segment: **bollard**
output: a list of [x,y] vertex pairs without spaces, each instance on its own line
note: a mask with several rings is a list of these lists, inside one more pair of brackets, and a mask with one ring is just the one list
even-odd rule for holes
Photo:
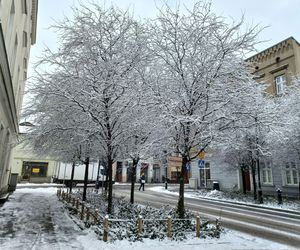
[[84,218],[84,202],[82,202],[81,207],[81,212],[80,219],[83,220]]
[[199,239],[200,235],[200,224],[201,226],[200,221],[200,216],[196,216],[196,237],[198,237]]
[[88,206],[86,208],[86,221],[89,222],[90,218],[90,210]]
[[106,242],[107,242],[108,238],[109,222],[109,217],[107,214],[104,219],[104,223],[103,228],[104,229],[103,236],[103,241]]
[[282,205],[283,204],[282,199],[282,192],[278,187],[277,192],[278,205]]
[[76,203],[76,208],[78,211],[79,207],[79,198],[77,198]]
[[220,224],[218,219],[216,219],[216,230],[219,231],[220,231]]
[[139,238],[142,234],[143,227],[143,223],[142,216],[139,216],[138,218],[137,225],[137,227],[138,225],[137,234]]
[[167,225],[167,237],[170,238],[172,237],[172,231],[171,233],[172,229],[172,221],[170,216],[168,216]]
[[75,207],[75,197],[73,197],[72,200],[72,206]]
[[97,226],[98,222],[98,209],[96,209],[94,213],[94,222]]

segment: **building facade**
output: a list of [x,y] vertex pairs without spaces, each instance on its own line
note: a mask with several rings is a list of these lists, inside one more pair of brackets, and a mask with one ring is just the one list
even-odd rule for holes
[[[290,37],[254,55],[246,60],[251,66],[252,72],[256,80],[266,86],[266,92],[276,97],[282,94],[286,86],[292,84],[294,77],[300,74],[300,44],[292,37]],[[245,193],[254,191],[253,177],[248,169],[243,170],[237,166],[232,166],[226,163],[226,159],[222,156],[222,152],[207,153],[201,165],[201,160],[197,159],[191,163],[190,170],[190,177],[196,179],[197,188],[211,188],[214,181],[218,182],[221,190],[239,191]],[[260,177],[262,190],[264,194],[276,195],[277,188],[281,189],[285,195],[296,197],[300,195],[300,164],[299,160],[287,162],[283,162],[271,156],[271,157],[260,159]],[[259,178],[256,176],[256,180]]]
[[13,156],[11,163],[12,169],[11,167],[11,172],[18,175],[18,182],[42,183],[51,183],[55,175],[55,171],[60,163],[58,161],[54,160],[49,157],[45,156],[41,156],[37,157],[33,152],[29,145],[24,146],[23,144],[20,144],[14,148]]
[[[254,68],[253,73],[258,81],[266,85],[266,91],[272,95],[277,96],[282,94],[286,86],[292,84],[294,77],[300,75],[300,44],[292,36],[282,41],[247,59],[247,60]],[[260,160],[260,172],[262,188],[263,192],[268,193],[273,193],[279,187],[286,195],[295,196],[300,196],[300,176],[299,178],[300,163],[298,159],[295,159],[289,162],[283,162],[274,157],[271,157]]]
[[19,119],[26,79],[30,50],[31,45],[35,44],[36,40],[37,11],[38,5],[38,0],[6,0],[0,2],[0,87],[0,195],[7,193],[11,171],[11,153],[13,146],[17,140]]
[[[163,181],[163,177],[165,173],[161,163],[152,159],[149,159],[145,160],[140,160],[137,166],[136,173],[136,181],[137,183],[142,173],[145,175],[146,182],[149,183],[159,183]],[[131,182],[132,170],[132,161],[129,159],[125,160],[119,160],[113,163],[113,177],[116,182]]]
[[280,95],[284,90],[284,86],[291,84],[293,77],[300,74],[300,44],[292,37],[290,37],[280,42],[245,60],[250,63],[255,71],[251,72],[255,75],[256,80],[262,83],[266,84],[266,91],[271,94]]

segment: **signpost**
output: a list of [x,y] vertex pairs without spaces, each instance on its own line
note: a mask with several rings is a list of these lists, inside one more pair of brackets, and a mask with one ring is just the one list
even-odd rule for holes
[[189,161],[187,164],[186,162],[186,170],[189,171],[190,171],[191,167],[191,165]]
[[198,153],[198,157],[200,160],[204,160],[205,156],[205,152],[204,151],[200,151],[199,155]]
[[205,165],[205,164],[204,160],[198,160],[198,167],[199,169],[203,169]]

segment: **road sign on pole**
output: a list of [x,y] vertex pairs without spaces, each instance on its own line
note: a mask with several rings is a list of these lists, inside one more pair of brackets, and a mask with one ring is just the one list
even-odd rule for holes
[[204,160],[205,156],[205,152],[203,151],[202,151],[198,154],[198,158],[201,160]]
[[198,167],[199,169],[204,168],[205,163],[204,160],[198,160]]
[[189,171],[190,171],[191,167],[191,165],[189,161],[187,164],[186,162],[186,170]]

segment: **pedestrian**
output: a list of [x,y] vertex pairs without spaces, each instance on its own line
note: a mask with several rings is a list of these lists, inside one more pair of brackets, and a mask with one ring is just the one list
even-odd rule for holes
[[143,190],[144,192],[145,181],[146,183],[145,178],[145,177],[144,173],[142,173],[140,179],[140,184],[139,191],[140,191],[142,187]]

